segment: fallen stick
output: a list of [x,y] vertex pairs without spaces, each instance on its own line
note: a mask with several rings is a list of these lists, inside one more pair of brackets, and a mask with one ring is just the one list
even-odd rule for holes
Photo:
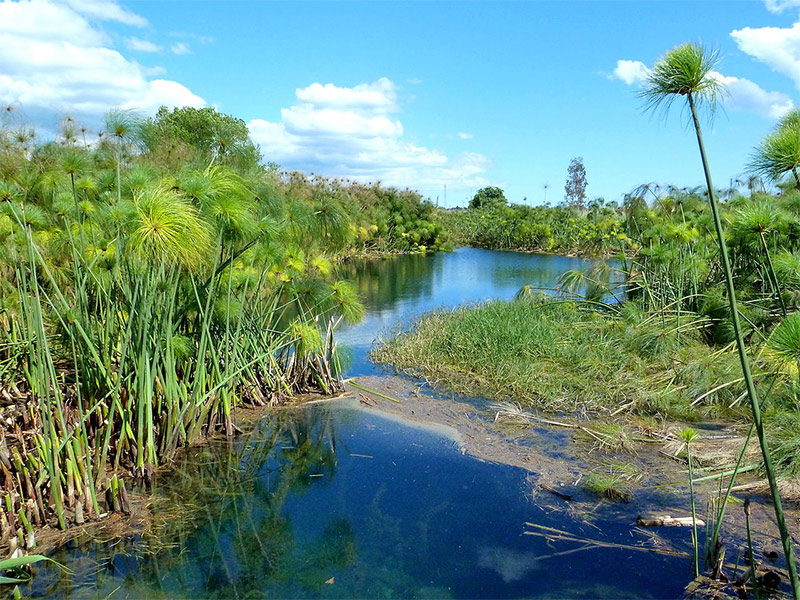
[[[650,513],[637,516],[637,524],[644,527],[677,526],[693,526],[693,521],[691,516],[679,517],[675,517],[665,514]],[[705,522],[700,519],[696,519],[697,526],[705,526]]]
[[687,558],[691,558],[693,555],[686,553],[646,547],[614,543],[577,537],[569,534],[549,534],[544,532],[530,531],[524,531],[523,534],[557,540],[586,544],[592,547],[599,547],[640,551],[649,552],[665,555]]
[[362,385],[358,384],[351,380],[347,380],[345,383],[350,385],[356,388],[371,394],[390,401],[397,403],[401,403],[400,401],[387,395],[386,395]]
[[571,495],[561,492],[555,488],[544,483],[540,483],[539,486],[542,489],[564,500],[569,501],[573,499]]

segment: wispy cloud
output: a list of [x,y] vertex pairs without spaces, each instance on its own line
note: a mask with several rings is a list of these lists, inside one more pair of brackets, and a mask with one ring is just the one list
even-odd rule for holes
[[134,51],[152,53],[162,51],[162,47],[148,40],[141,39],[136,37],[130,37],[125,40],[126,47]]
[[147,20],[141,16],[130,11],[116,3],[110,0],[66,0],[66,4],[76,12],[88,17],[100,20],[109,20],[132,26],[143,27],[148,24]]
[[190,32],[178,31],[170,31],[166,34],[172,37],[182,39],[190,39],[195,42],[202,45],[207,45],[212,43],[216,40],[211,36],[203,35]]
[[188,44],[182,42],[178,42],[171,45],[170,48],[171,52],[177,55],[187,55],[192,53],[192,51]]
[[800,0],[765,0],[765,4],[767,9],[771,12],[778,14],[783,12],[788,9],[800,7]]

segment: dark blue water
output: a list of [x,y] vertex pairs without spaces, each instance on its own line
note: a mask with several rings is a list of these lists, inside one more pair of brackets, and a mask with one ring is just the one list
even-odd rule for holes
[[547,293],[554,293],[559,275],[570,270],[588,271],[593,261],[585,259],[547,255],[527,254],[468,248],[460,248],[451,253],[439,253],[432,255],[416,255],[366,261],[356,261],[345,266],[341,274],[354,282],[366,308],[366,315],[362,322],[353,326],[343,326],[337,333],[337,341],[351,353],[348,373],[351,377],[380,373],[382,368],[370,362],[368,354],[378,336],[387,334],[414,316],[443,307],[449,308],[490,299],[511,299],[525,284],[541,289]]
[[[216,598],[485,598],[552,597],[589,598],[678,597],[687,579],[688,560],[648,553],[586,546],[582,543],[525,535],[527,521],[564,530],[582,537],[627,544],[642,543],[642,537],[630,534],[633,523],[619,519],[612,505],[600,505],[592,514],[575,517],[539,507],[532,499],[532,486],[525,471],[464,457],[450,439],[352,408],[317,405],[298,412],[269,415],[250,439],[193,451],[160,492],[187,513],[171,519],[154,540],[134,538],[106,543],[77,543],[54,557],[69,562],[75,573],[65,574],[52,567],[41,568],[25,593],[35,596]],[[685,545],[685,531],[665,531]],[[174,541],[176,547],[160,547]]]

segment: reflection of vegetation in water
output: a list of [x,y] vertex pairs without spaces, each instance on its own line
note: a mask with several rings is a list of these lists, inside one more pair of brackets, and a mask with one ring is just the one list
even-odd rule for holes
[[[331,575],[331,570],[352,564],[356,557],[355,537],[351,526],[345,519],[333,519],[325,526],[318,539],[302,548],[295,541],[296,527],[282,511],[289,494],[308,489],[318,480],[325,480],[336,471],[336,449],[335,436],[326,410],[314,409],[297,414],[286,412],[269,414],[259,425],[252,435],[234,444],[216,444],[191,450],[177,469],[163,477],[164,485],[159,491],[166,505],[180,505],[184,510],[179,518],[170,520],[151,538],[133,538],[117,543],[91,545],[92,554],[106,569],[97,575],[122,577],[128,593],[223,597],[248,597],[277,587],[299,585],[307,592],[319,589]],[[93,576],[78,569],[76,577],[64,574],[49,583],[46,576],[40,579],[50,594],[69,592]]]
[[441,273],[443,262],[436,257],[413,255],[403,257],[399,260],[387,259],[347,262],[343,265],[338,275],[353,282],[361,300],[368,309],[389,306],[398,298],[406,297],[412,289],[414,297],[425,298],[432,296],[434,283],[437,273]]

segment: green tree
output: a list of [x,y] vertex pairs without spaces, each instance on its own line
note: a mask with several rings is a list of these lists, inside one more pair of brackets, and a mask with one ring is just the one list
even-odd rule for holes
[[675,100],[681,97],[685,98],[689,108],[701,156],[725,280],[732,324],[754,422],[761,449],[777,521],[789,572],[794,598],[800,600],[800,588],[791,537],[786,526],[780,495],[762,421],[760,405],[751,372],[741,327],[731,268],[715,190],[713,186],[698,115],[698,108],[705,106],[713,114],[724,88],[713,73],[719,61],[719,53],[706,51],[701,44],[686,43],[670,50],[656,62],[640,93],[648,109],[669,108]]
[[493,208],[499,206],[504,206],[507,204],[507,200],[502,189],[495,187],[486,187],[479,190],[470,201],[469,208]]
[[587,186],[586,171],[583,162],[583,158],[579,156],[572,159],[568,168],[568,177],[565,186],[565,198],[567,205],[573,208],[584,209],[586,202],[586,190]]
[[260,151],[250,138],[246,124],[243,120],[220,113],[211,108],[198,109],[189,107],[175,108],[171,111],[162,106],[154,118],[147,119],[142,128],[142,136],[144,144],[150,152],[178,143],[189,147],[197,154],[197,158],[206,164],[221,163],[244,170],[257,166],[261,159]]

